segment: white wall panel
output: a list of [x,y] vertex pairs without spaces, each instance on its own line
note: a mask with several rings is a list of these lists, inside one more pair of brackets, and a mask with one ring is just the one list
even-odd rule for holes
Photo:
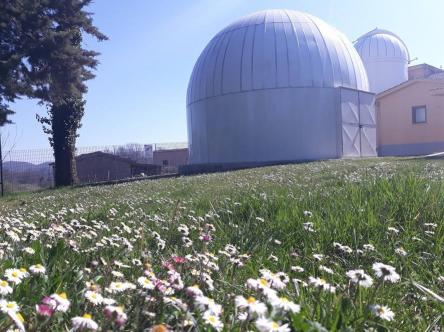
[[188,109],[188,117],[192,118],[192,124],[199,127],[196,131],[206,133],[191,136],[190,146],[199,146],[199,151],[190,155],[190,163],[219,163],[277,161],[338,158],[342,155],[340,148],[340,124],[338,120],[340,98],[338,89],[293,88],[295,89],[280,89],[262,90],[239,94],[232,94],[220,97],[208,99],[191,105]]

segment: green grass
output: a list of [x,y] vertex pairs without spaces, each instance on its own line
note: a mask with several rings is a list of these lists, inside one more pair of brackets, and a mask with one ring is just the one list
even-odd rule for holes
[[[119,330],[113,320],[105,317],[102,305],[95,306],[83,296],[91,281],[98,292],[124,306],[129,321],[120,329],[127,331],[142,331],[161,323],[173,330],[205,330],[210,329],[195,301],[180,287],[168,296],[159,290],[142,290],[137,281],[146,268],[136,265],[134,259],[151,264],[153,273],[166,284],[168,279],[166,264],[174,256],[187,256],[187,263],[175,265],[185,287],[198,284],[203,293],[224,307],[220,317],[226,331],[256,330],[256,315],[250,315],[246,321],[239,321],[234,303],[235,295],[253,296],[268,306],[268,317],[294,330],[317,331],[321,326],[330,331],[366,330],[437,331],[443,325],[444,263],[444,161],[377,159],[369,160],[317,162],[163,180],[146,181],[102,187],[54,190],[13,196],[0,200],[1,247],[0,275],[8,268],[22,268],[41,262],[46,268],[46,275],[26,277],[6,298],[19,304],[28,331],[66,331],[72,327],[71,318],[89,312],[102,330]],[[274,310],[261,291],[248,289],[245,284],[249,278],[259,278],[263,268],[288,274],[290,282],[278,293],[301,306],[301,313],[287,314]],[[48,318],[37,316],[35,307],[45,296],[66,291],[72,304],[66,313],[59,312]],[[371,269],[374,262],[392,265],[402,278],[397,283],[381,282]],[[354,269],[362,269],[375,281],[370,288],[356,287],[344,273]],[[136,284],[138,288],[115,294],[107,292],[110,283],[120,279]],[[373,304],[386,305],[395,313],[391,322],[379,318],[368,309]],[[310,285],[304,286],[311,276],[323,278],[337,289],[333,294]],[[228,243],[235,246],[244,264],[236,267],[221,251]],[[193,245],[185,247],[178,228],[182,223],[188,226]],[[0,331],[14,325],[5,313],[0,318]],[[339,243],[353,249],[347,254],[339,251],[333,243]],[[372,244],[376,251],[363,251],[364,244]],[[199,237],[211,233],[211,242],[204,242]],[[26,247],[34,248],[35,254],[27,254],[21,250]],[[166,246],[159,249],[157,236],[156,231]],[[11,230],[21,238],[18,242],[12,241]],[[172,297],[179,299],[183,304],[170,305]],[[408,254],[404,257],[395,251],[401,247]],[[314,232],[307,230],[306,222],[312,223]],[[293,266],[303,267],[303,272],[292,271]],[[120,271],[125,277],[114,276],[111,271]],[[322,266],[332,269],[333,275],[323,271]],[[314,254],[325,255],[321,262],[316,259]],[[130,267],[123,267],[113,264],[116,260]],[[214,290],[206,281],[209,277],[213,280]],[[301,280],[297,288],[292,279]],[[427,288],[420,290],[415,283]]]

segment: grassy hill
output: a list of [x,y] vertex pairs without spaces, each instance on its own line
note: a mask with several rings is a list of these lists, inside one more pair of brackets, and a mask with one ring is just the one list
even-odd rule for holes
[[[259,331],[337,331],[366,330],[437,331],[443,326],[444,292],[444,161],[404,160],[377,160],[334,161],[262,168],[234,172],[97,187],[57,190],[7,197],[0,201],[0,252],[1,256],[0,273],[13,289],[8,295],[6,284],[0,282],[0,292],[5,299],[16,302],[28,331],[63,331],[81,325],[107,330],[143,331],[194,330]],[[1,303],[0,331],[20,323],[20,319],[5,302]],[[12,270],[24,268],[29,272]]]

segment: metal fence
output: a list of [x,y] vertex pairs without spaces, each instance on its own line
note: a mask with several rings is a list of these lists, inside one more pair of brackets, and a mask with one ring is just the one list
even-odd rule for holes
[[[4,193],[31,191],[53,187],[54,183],[54,178],[53,165],[54,159],[52,149],[15,150],[2,145],[2,151],[0,161],[0,167],[3,171],[3,180],[0,179]],[[130,143],[132,144],[101,146],[76,147],[76,156],[97,152],[103,152],[130,160],[138,164],[154,164],[153,155],[155,150],[170,150],[187,148],[187,143],[166,143],[142,144]],[[165,172],[170,172],[175,169],[168,168]]]

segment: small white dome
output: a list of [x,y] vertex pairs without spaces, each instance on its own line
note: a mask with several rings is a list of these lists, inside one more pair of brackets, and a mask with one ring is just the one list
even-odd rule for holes
[[360,37],[355,43],[355,47],[361,58],[366,70],[369,82],[371,92],[375,93],[379,93],[391,88],[408,80],[408,67],[410,56],[406,45],[397,35],[389,31],[380,29],[375,29]]
[[363,60],[372,60],[377,61],[381,59],[393,59],[408,62],[410,59],[409,53],[406,45],[402,40],[402,39],[395,34],[387,30],[375,29],[360,37],[355,43],[355,47]]
[[343,34],[320,19],[305,13],[289,10],[265,10],[247,16],[228,26],[215,36],[204,50],[197,61],[190,79],[187,97],[187,105],[198,101],[223,95],[264,89],[308,87],[322,88],[327,87],[345,87],[365,91],[369,90],[367,75],[361,59],[351,43]]

